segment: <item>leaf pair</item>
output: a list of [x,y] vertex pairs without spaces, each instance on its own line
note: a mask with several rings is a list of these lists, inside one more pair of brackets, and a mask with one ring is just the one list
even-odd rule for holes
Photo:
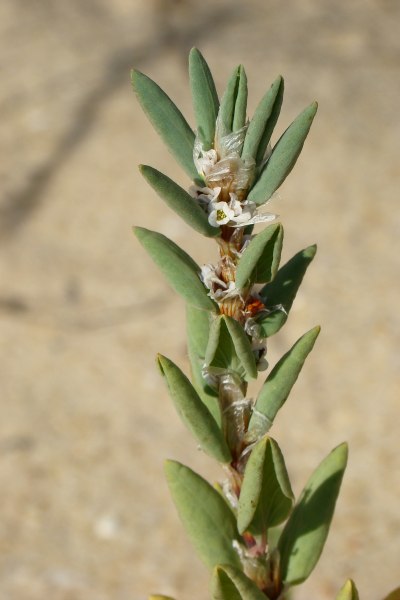
[[[291,509],[293,497],[282,456],[276,443],[269,438],[258,443],[256,456],[251,455],[252,464],[246,468],[238,512],[238,526],[234,514],[221,494],[206,481],[187,467],[175,461],[167,461],[166,466],[167,481],[180,518],[187,533],[203,562],[211,569],[219,565],[214,575],[213,586],[213,599],[232,600],[260,600],[255,593],[256,588],[239,570],[243,567],[234,548],[234,541],[240,542],[239,531],[253,526],[256,532],[267,523],[264,519],[268,515],[269,523],[277,523],[286,518]],[[280,536],[278,543],[282,581],[287,585],[296,585],[306,580],[317,563],[326,540],[347,461],[347,444],[341,444],[324,459],[310,477]],[[350,596],[347,584],[337,600],[357,600],[353,590]],[[268,481],[272,487],[269,493],[275,495],[275,504],[267,492]],[[263,518],[259,520],[263,510]]]
[[257,367],[255,359],[249,339],[240,323],[233,318],[223,315],[215,318],[210,326],[209,338],[205,355],[205,363],[207,367],[212,367],[236,372],[241,377],[247,380],[257,378]]

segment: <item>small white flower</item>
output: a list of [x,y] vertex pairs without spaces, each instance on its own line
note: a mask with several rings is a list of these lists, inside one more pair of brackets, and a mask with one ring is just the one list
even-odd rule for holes
[[219,276],[218,269],[214,265],[206,264],[201,267],[201,272],[200,276],[202,281],[208,289],[212,290],[214,286],[213,284],[217,284],[223,288],[227,288],[227,284],[221,280]]
[[211,226],[217,227],[229,223],[234,217],[234,211],[230,207],[228,203],[221,201],[222,202],[210,203],[209,210],[211,209],[208,219]]
[[212,168],[217,162],[218,158],[216,150],[212,149],[207,151],[203,150],[202,144],[199,138],[197,136],[196,138],[193,150],[193,159],[197,170],[200,175],[206,176]]

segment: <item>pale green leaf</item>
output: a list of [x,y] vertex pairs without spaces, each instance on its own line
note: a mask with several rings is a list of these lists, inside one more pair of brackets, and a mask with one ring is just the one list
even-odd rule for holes
[[194,133],[180,111],[163,90],[153,81],[150,78],[138,71],[132,69],[131,76],[132,86],[142,107],[152,124],[176,159],[191,179],[198,180],[199,176],[196,170],[193,160],[193,150],[195,137]]
[[211,226],[208,221],[208,216],[194,199],[185,190],[164,174],[149,166],[145,165],[140,165],[140,171],[146,180],[171,209],[175,211],[188,225],[198,232],[208,237],[218,236],[220,232],[220,228]]
[[218,401],[218,393],[208,385],[202,374],[202,369],[205,362],[205,355],[208,342],[210,325],[210,313],[206,311],[200,310],[188,304],[186,308],[187,326],[187,335],[188,353],[191,366],[192,380],[198,394],[203,402],[207,407],[217,423],[220,424],[221,420],[220,411]]
[[[302,336],[284,356],[277,363],[267,378],[259,394],[255,404],[255,409],[250,420],[249,430],[256,429],[258,434],[262,434],[266,432],[272,424],[279,410],[285,402],[292,388],[296,381],[306,359],[313,347],[321,328],[318,326],[312,329]],[[259,412],[265,419],[265,430],[262,429],[262,419],[260,431],[260,420],[258,414]]]
[[329,530],[347,461],[348,450],[346,444],[341,444],[330,453],[317,468],[311,476],[302,493],[299,500],[287,522],[280,538],[278,546],[281,558],[281,572],[283,581],[287,584],[296,585],[307,579],[317,563],[323,549]]
[[174,600],[172,597],[163,595],[160,595],[156,594],[158,595],[153,595],[149,596],[148,600]]
[[255,159],[257,164],[261,163],[263,159],[274,128],[280,113],[283,98],[284,84],[282,76],[278,76],[257,107],[255,112],[249,124],[243,146],[242,157]]
[[237,524],[240,534],[249,529],[255,535],[265,534],[268,529],[281,523],[288,517],[294,502],[294,498],[282,453],[276,441],[268,437],[264,437],[254,446],[246,466],[238,506]]
[[280,186],[293,168],[296,162],[308,133],[317,110],[317,104],[315,101],[300,114],[283,134],[275,146],[259,178],[248,195],[248,199],[259,205],[265,203]]
[[219,565],[214,571],[213,578],[211,584],[212,600],[266,600],[266,597],[253,581],[248,578],[242,571],[232,566],[224,565]]
[[213,78],[209,68],[203,56],[197,48],[193,48],[189,55],[189,72],[193,103],[197,126],[198,134],[205,150],[209,149],[213,146],[216,122],[219,106],[219,101]]
[[235,113],[235,108],[238,88],[238,84],[240,76],[241,67],[237,66],[233,71],[230,77],[225,91],[222,97],[219,110],[220,128],[220,135],[224,136],[232,133],[232,130]]
[[236,286],[241,289],[248,287],[254,283],[264,283],[273,279],[278,268],[280,260],[283,240],[283,227],[280,223],[270,225],[252,239],[250,243],[244,251],[238,263],[236,275]]
[[162,372],[165,377],[171,397],[179,415],[184,423],[196,439],[203,450],[218,461],[222,463],[229,463],[232,457],[222,433],[215,420],[205,405],[201,400],[196,391],[188,379],[180,369],[169,359],[159,354],[158,359]]
[[247,379],[257,378],[257,369],[254,355],[251,348],[251,344],[241,325],[235,320],[225,315],[215,318],[211,326],[208,344],[206,352],[205,361],[208,366],[231,370],[236,372]]
[[337,595],[336,600],[359,600],[359,595],[355,584],[353,580],[349,579],[348,579]]
[[207,294],[207,290],[199,278],[200,269],[193,259],[173,242],[162,234],[139,227],[135,227],[134,232],[139,241],[146,250],[150,256],[166,277],[172,288],[179,294],[189,303],[201,309],[211,311],[216,311],[216,305]]
[[240,64],[237,86],[236,98],[233,118],[232,127],[233,132],[237,131],[244,127],[246,122],[247,108],[247,99],[248,93],[247,82],[247,78],[244,67]]
[[201,559],[210,569],[219,564],[231,565],[240,568],[241,564],[239,557],[234,548],[232,543],[238,536],[234,514],[219,493],[205,480],[186,466],[174,461],[167,461],[165,467],[167,480],[172,497],[183,525],[189,537]]

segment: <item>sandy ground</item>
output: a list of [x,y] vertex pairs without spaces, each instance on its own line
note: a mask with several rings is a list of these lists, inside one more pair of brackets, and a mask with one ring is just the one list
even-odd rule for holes
[[250,111],[279,72],[286,77],[286,98],[277,134],[315,97],[320,101],[320,111],[301,159],[271,208],[280,214],[286,233],[285,258],[314,241],[320,248],[286,328],[269,343],[271,364],[307,329],[320,322],[323,334],[273,432],[284,451],[295,489],[298,493],[314,466],[341,440],[350,442],[350,462],[326,551],[311,578],[296,594],[297,599],[331,600],[348,575],[356,580],[364,600],[377,600],[399,583],[400,529],[399,386],[399,189],[400,5],[396,0],[302,1],[255,0],[214,2],[137,0],[2,0],[0,6],[1,64],[0,330],[1,419],[0,424],[0,600],[143,600],[151,590],[168,593],[180,599],[206,600],[208,575],[191,550],[168,495],[161,468],[165,456],[180,459],[208,477],[221,477],[218,468],[198,451],[175,414],[153,363],[157,350],[186,367],[183,302],[174,296],[130,233],[134,223],[166,233],[201,261],[212,261],[217,252],[213,244],[196,236],[162,205],[138,174],[137,163],[149,163],[188,185],[142,113],[130,90],[129,69],[134,65],[159,81],[192,120],[185,59],[191,46],[199,46],[211,63],[220,91],[234,64],[245,63],[250,81]]

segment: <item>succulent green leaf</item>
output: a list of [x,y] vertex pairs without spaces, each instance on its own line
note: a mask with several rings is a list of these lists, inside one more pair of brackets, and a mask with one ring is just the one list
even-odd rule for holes
[[263,287],[260,294],[266,307],[272,312],[266,316],[259,319],[263,335],[268,337],[276,333],[286,321],[287,317],[307,269],[314,257],[317,249],[316,245],[312,245],[299,252],[294,256],[282,267],[278,270],[274,279]]
[[288,317],[287,313],[282,306],[281,306],[271,308],[269,313],[256,319],[260,327],[260,331],[261,337],[269,337],[273,335],[278,332],[285,323]]
[[385,596],[384,600],[400,600],[400,587],[398,587],[389,594],[390,595]]
[[220,135],[223,136],[230,134],[232,131],[235,113],[235,109],[237,97],[239,80],[241,71],[241,66],[237,66],[233,71],[230,77],[225,91],[222,97],[219,111],[220,129]]
[[213,237],[219,235],[220,231],[220,227],[213,227],[209,224],[207,215],[190,195],[181,187],[167,176],[152,167],[145,165],[140,165],[140,171],[146,180],[156,192],[166,203],[176,213],[190,226],[198,232],[208,237]]
[[264,437],[254,446],[246,466],[238,506],[237,522],[239,534],[249,529],[255,536],[266,532],[271,527],[278,525],[288,517],[293,506],[294,498],[282,453],[276,441],[268,437]]
[[206,351],[205,359],[205,363],[209,366],[235,371],[242,377],[248,379],[257,378],[257,369],[254,355],[251,348],[251,344],[248,337],[239,323],[230,317],[224,315],[216,318],[211,325],[209,339]]
[[317,252],[317,245],[312,245],[297,253],[283,266],[278,271],[274,279],[263,287],[260,294],[268,308],[278,305],[282,305],[287,312],[289,312],[308,267]]
[[155,82],[145,75],[138,71],[132,69],[131,76],[132,86],[143,109],[149,119],[171,152],[190,178],[197,181],[199,177],[193,161],[193,150],[195,137],[194,133],[180,111],[167,95]]
[[232,131],[237,131],[244,127],[246,123],[248,90],[247,83],[247,78],[244,67],[240,64],[238,78],[236,98],[233,118],[232,127]]
[[222,463],[229,463],[232,457],[222,433],[215,420],[184,373],[169,359],[159,354],[158,359],[161,370],[165,377],[170,394],[179,415],[186,426],[197,440],[203,450],[218,461]]
[[151,595],[148,600],[174,600],[172,597],[163,595]]
[[219,426],[221,422],[220,410],[218,403],[218,393],[208,385],[202,374],[202,369],[205,362],[205,355],[208,342],[210,325],[210,313],[196,308],[188,304],[186,308],[188,353],[191,366],[192,380],[195,388],[201,399],[213,416]]
[[245,288],[255,283],[264,283],[273,279],[277,271],[280,261],[283,239],[283,227],[280,223],[270,225],[252,239],[250,243],[242,255],[237,266],[236,279],[236,286],[241,289]]
[[255,359],[249,339],[244,330],[237,320],[227,316],[223,316],[222,318],[225,323],[233,344],[234,350],[239,362],[243,365],[247,378],[257,378],[257,368]]
[[[311,351],[315,343],[317,337],[320,331],[320,327],[316,326],[301,337],[293,346],[278,362],[272,370],[261,389],[255,404],[255,409],[249,423],[249,430],[256,429],[258,434],[264,434],[272,424],[278,411],[284,404],[292,388],[298,377],[306,358]],[[259,412],[265,419],[265,430],[262,425],[263,420],[260,421]]]
[[200,269],[193,259],[173,242],[165,236],[159,233],[140,227],[135,227],[134,230],[136,236],[141,244],[166,277],[172,288],[179,294],[189,303],[201,309],[211,311],[216,311],[216,306],[207,294],[207,290],[199,278]]
[[349,579],[348,579],[337,595],[336,600],[359,600],[359,595],[355,584],[353,580]]
[[175,461],[167,461],[165,468],[168,485],[179,515],[185,529],[200,558],[210,569],[219,564],[225,564],[240,568],[240,561],[238,555],[233,547],[232,543],[238,536],[234,514],[219,493],[205,480],[189,468]]
[[347,444],[343,443],[337,447],[324,459],[311,476],[304,489],[281,535],[278,546],[281,558],[281,572],[283,581],[288,584],[293,585],[301,583],[307,579],[317,563],[323,549],[329,530],[347,461],[348,451]]
[[198,134],[206,151],[213,146],[215,131],[215,126],[219,108],[219,101],[214,81],[210,70],[203,56],[197,48],[192,48],[189,57],[189,72],[193,103],[197,126]]
[[273,131],[279,116],[283,98],[284,86],[284,82],[282,77],[278,76],[260,102],[249,124],[244,142],[242,154],[242,158],[254,158],[258,166],[263,159]]
[[251,580],[240,570],[231,566],[223,565],[219,565],[214,571],[211,584],[212,600],[265,600],[266,596],[261,591],[252,580]]
[[317,110],[317,104],[315,101],[300,114],[283,134],[275,146],[259,178],[248,195],[248,199],[259,205],[265,203],[280,186],[293,168],[300,153],[308,133]]

